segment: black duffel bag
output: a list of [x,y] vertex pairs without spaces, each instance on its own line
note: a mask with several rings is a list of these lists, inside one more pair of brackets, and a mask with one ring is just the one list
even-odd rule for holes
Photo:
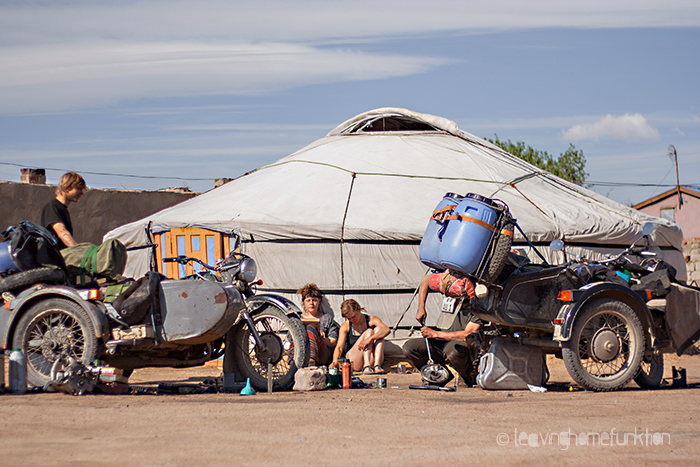
[[16,225],[8,227],[2,234],[6,240],[4,244],[8,249],[8,253],[11,257],[10,261],[14,265],[3,272],[21,272],[44,267],[55,267],[65,271],[65,263],[57,245],[56,238],[46,229],[28,221],[21,221]]
[[152,313],[159,316],[159,300],[158,285],[164,276],[156,272],[149,271],[118,296],[112,303],[113,306],[117,311],[124,322],[130,325],[145,323],[145,318]]

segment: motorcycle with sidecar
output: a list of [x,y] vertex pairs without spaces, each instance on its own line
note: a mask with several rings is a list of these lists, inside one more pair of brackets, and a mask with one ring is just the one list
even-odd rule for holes
[[224,386],[234,387],[249,378],[252,385],[259,389],[267,388],[269,378],[277,388],[290,389],[297,369],[309,364],[308,336],[300,319],[301,312],[295,304],[280,296],[265,294],[255,295],[257,269],[255,261],[246,255],[233,252],[215,266],[205,265],[211,280],[170,280],[153,271],[132,284],[111,302],[103,300],[105,288],[94,284],[78,288],[68,278],[60,253],[56,256],[54,236],[41,228],[26,222],[9,229],[10,240],[0,244],[0,265],[6,265],[0,285],[4,305],[0,310],[0,342],[2,349],[20,348],[26,354],[28,383],[42,388],[55,377],[57,365],[78,362],[87,365],[98,359],[108,365],[128,371],[145,367],[193,367],[224,356]]
[[[463,298],[459,308],[488,323],[481,332],[482,353],[486,350],[494,355],[498,346],[510,346],[507,352],[518,354],[517,358],[502,363],[499,378],[506,378],[513,365],[527,366],[527,359],[521,356],[553,354],[562,359],[572,379],[582,387],[595,391],[619,390],[634,379],[640,387],[659,387],[663,377],[663,350],[670,348],[680,354],[700,336],[700,291],[676,282],[671,267],[663,262],[659,250],[649,246],[653,224],[644,225],[642,237],[619,255],[599,261],[590,261],[580,258],[557,265],[549,265],[541,254],[542,264],[537,264],[508,251],[512,243],[514,229],[519,227],[505,205],[476,195],[465,195],[467,207],[457,214],[450,214],[449,210],[460,210],[461,198],[454,202],[455,194],[448,193],[442,206],[438,206],[431,221],[433,230],[442,232],[448,245],[473,238],[463,233],[479,228],[488,231],[480,251],[476,251],[468,258],[475,266],[460,271],[486,292],[471,299]],[[531,382],[536,385],[545,383],[548,376],[545,363],[539,362],[542,374]],[[455,220],[459,221],[457,235],[447,239],[451,227],[444,225]],[[450,258],[451,264],[441,253],[442,265],[466,264]],[[553,250],[562,250],[563,242],[554,241]],[[497,388],[499,384],[479,384],[483,387]],[[428,253],[430,245],[428,240],[421,248]],[[485,370],[483,364],[476,379],[480,380]],[[636,245],[642,239],[647,240],[645,248]],[[476,250],[472,241],[468,249]]]

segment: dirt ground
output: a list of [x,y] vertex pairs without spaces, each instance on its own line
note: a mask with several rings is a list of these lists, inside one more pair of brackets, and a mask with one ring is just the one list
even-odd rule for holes
[[[387,374],[387,389],[328,390],[316,392],[279,392],[249,396],[222,393],[178,395],[75,395],[36,393],[19,396],[0,394],[0,466],[64,465],[81,466],[118,465],[141,466],[164,465],[442,465],[594,465],[608,462],[614,465],[652,465],[675,462],[695,464],[700,453],[700,355],[678,357],[666,354],[665,378],[671,382],[671,366],[687,368],[688,389],[639,390],[633,383],[624,390],[611,393],[597,393],[581,390],[568,391],[571,381],[561,361],[550,359],[551,384],[545,394],[526,391],[488,391],[460,386],[455,393],[409,390],[407,386],[421,382],[418,374]],[[197,383],[220,372],[215,366],[183,370],[146,369],[136,371],[129,381],[131,385],[154,388],[160,381]],[[366,382],[376,382],[376,377],[363,377]]]

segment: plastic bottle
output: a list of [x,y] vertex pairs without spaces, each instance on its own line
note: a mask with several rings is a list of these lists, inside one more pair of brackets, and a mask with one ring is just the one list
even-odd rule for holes
[[478,268],[493,236],[494,226],[498,216],[496,206],[492,200],[470,192],[462,200],[453,211],[452,217],[456,218],[449,221],[443,235],[439,251],[440,262],[444,268],[456,270],[464,274],[473,274]]
[[440,263],[439,253],[440,247],[447,222],[446,218],[464,197],[448,191],[436,207],[430,220],[420,243],[419,252],[420,261],[427,266],[440,270],[445,269]]
[[25,394],[27,391],[27,380],[26,376],[27,372],[27,363],[24,355],[19,348],[15,348],[10,356],[9,367],[10,391],[11,389],[12,394]]

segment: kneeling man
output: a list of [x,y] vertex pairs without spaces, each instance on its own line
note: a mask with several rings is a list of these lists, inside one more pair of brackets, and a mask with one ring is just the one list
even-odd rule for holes
[[434,362],[454,368],[468,386],[474,385],[474,372],[473,361],[476,356],[475,344],[480,344],[480,339],[477,332],[485,322],[476,318],[470,313],[461,310],[457,312],[452,326],[446,330],[436,330],[424,325],[426,317],[425,304],[429,288],[449,296],[456,297],[466,296],[470,298],[474,298],[474,287],[468,278],[456,276],[449,272],[427,275],[422,279],[419,289],[419,301],[416,319],[422,324],[421,333],[424,338],[415,338],[407,340],[403,346],[403,352],[415,368],[420,369],[428,363],[428,354],[426,344],[426,337],[430,348],[430,354]]

